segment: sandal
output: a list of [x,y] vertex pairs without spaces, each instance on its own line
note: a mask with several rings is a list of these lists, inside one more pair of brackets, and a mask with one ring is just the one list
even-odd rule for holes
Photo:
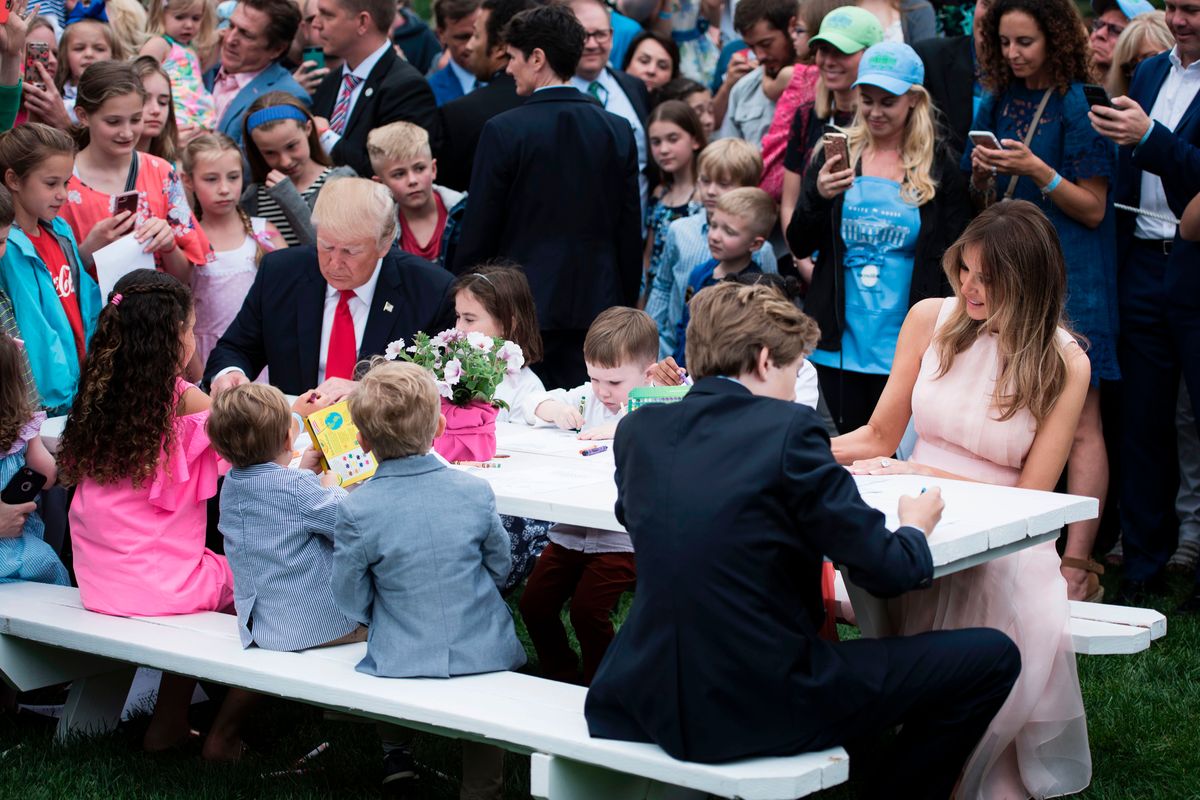
[[1070,557],[1062,557],[1061,564],[1066,567],[1084,570],[1089,573],[1086,586],[1087,595],[1084,602],[1101,602],[1105,593],[1104,587],[1100,585],[1099,576],[1104,574],[1106,568],[1091,558],[1081,559]]

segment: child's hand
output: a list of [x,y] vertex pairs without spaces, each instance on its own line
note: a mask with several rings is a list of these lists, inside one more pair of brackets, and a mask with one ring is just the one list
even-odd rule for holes
[[24,504],[11,505],[4,503],[0,503],[0,538],[15,538],[21,536],[25,522],[28,516],[36,511],[37,507],[35,502],[22,503]]
[[614,422],[605,425],[592,428],[579,434],[579,440],[609,440],[614,438],[618,422]]
[[264,182],[265,187],[269,189],[286,180],[289,180],[288,176],[281,171],[273,168],[267,175]]
[[303,417],[307,417],[313,413],[331,404],[331,400],[318,392],[317,389],[309,392],[299,395],[292,406],[292,410]]
[[332,471],[321,473],[320,478],[321,485],[326,488],[332,488],[340,485],[340,484],[337,474]]
[[143,251],[147,253],[168,253],[174,250],[176,246],[174,235],[168,222],[162,218],[151,217],[136,230],[135,237],[137,241],[143,245]]
[[682,384],[686,371],[677,364],[673,357],[669,356],[667,358],[650,366],[646,371],[645,376],[648,382],[657,386],[677,386]]
[[585,420],[581,413],[575,408],[556,400],[546,400],[539,404],[535,410],[535,415],[544,420],[553,423],[559,428],[565,430],[578,430],[583,427]]
[[134,218],[132,212],[122,211],[114,216],[102,219],[95,224],[80,245],[80,250],[89,255],[133,231]]
[[300,459],[299,468],[303,470],[308,470],[319,475],[323,473],[320,464],[322,454],[320,450],[308,446],[302,454]]

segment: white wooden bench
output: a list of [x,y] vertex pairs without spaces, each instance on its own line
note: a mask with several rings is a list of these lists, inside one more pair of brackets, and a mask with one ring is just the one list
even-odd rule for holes
[[706,794],[750,800],[791,800],[847,781],[850,761],[842,748],[784,758],[753,759],[724,765],[699,764],[674,760],[656,746],[590,738],[583,715],[585,689],[516,673],[501,673],[446,679],[380,679],[354,671],[367,646],[359,644],[293,653],[241,648],[233,616],[212,613],[150,618],[117,618],[84,611],[75,589],[37,584],[0,584],[0,673],[11,686],[22,691],[72,681],[58,736],[110,730],[117,723],[135,666],[141,665],[450,737],[490,743],[511,751],[531,755],[532,796],[549,800],[665,800]]
[[[1069,623],[1074,652],[1083,655],[1125,655],[1143,651],[1149,648],[1152,641],[1165,636],[1167,628],[1166,617],[1156,610],[1076,601],[1070,601],[1071,618]],[[837,573],[835,579],[835,597],[836,615],[839,621],[854,624],[855,617],[841,573]]]

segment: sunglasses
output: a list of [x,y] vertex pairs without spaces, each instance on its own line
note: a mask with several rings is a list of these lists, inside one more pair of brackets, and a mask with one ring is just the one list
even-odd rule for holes
[[1126,26],[1117,25],[1109,22],[1098,19],[1092,19],[1091,28],[1095,34],[1105,29],[1114,37],[1119,37],[1124,31]]

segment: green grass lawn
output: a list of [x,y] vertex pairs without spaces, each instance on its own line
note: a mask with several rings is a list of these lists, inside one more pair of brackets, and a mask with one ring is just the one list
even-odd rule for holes
[[[246,735],[255,752],[236,767],[211,767],[200,764],[195,754],[149,757],[138,752],[139,726],[134,722],[110,735],[79,740],[60,747],[52,742],[53,726],[29,716],[0,715],[0,798],[110,798],[118,800],[141,798],[320,798],[332,796],[372,796],[378,793],[380,751],[373,725],[324,720],[320,711],[289,703],[268,700],[252,720]],[[1080,674],[1088,714],[1095,774],[1091,788],[1077,796],[1089,800],[1175,799],[1200,798],[1200,618],[1171,618],[1168,635],[1143,653],[1132,656],[1096,656],[1079,658]],[[428,769],[421,783],[421,797],[445,800],[457,799],[458,746],[434,736],[420,735],[416,744],[416,759]],[[507,761],[506,798],[528,797],[528,758],[511,754]],[[315,762],[320,768],[300,776],[268,777],[265,773],[289,769],[295,759],[326,740],[331,748]],[[1157,607],[1168,613],[1185,594],[1189,584],[1179,580],[1174,594]],[[818,797],[845,800],[855,796],[852,788],[841,788]],[[196,723],[203,725],[203,709],[198,709]],[[1112,592],[1116,575],[1105,578]],[[856,631],[843,627],[843,635],[852,636]]]

